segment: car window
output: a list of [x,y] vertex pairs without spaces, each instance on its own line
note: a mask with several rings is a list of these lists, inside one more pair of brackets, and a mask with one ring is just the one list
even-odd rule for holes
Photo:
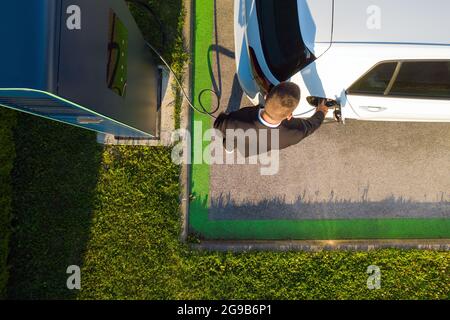
[[285,81],[293,75],[315,60],[314,56],[305,45],[301,34],[300,27],[297,0],[285,0],[281,1],[273,0],[256,0],[256,8],[262,47],[267,64],[273,75],[280,81]]
[[377,65],[355,83],[347,90],[347,94],[357,94],[380,95],[384,95],[385,91],[387,88],[394,73],[395,69],[397,65],[397,62],[386,62]]
[[450,61],[410,61],[406,62],[402,62],[400,70],[392,87],[388,95],[393,96],[418,97],[441,98],[450,98]]

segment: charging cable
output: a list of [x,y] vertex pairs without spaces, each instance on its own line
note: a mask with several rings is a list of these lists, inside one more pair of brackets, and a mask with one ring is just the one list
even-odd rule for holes
[[[199,92],[198,97],[199,108],[196,107],[186,92],[183,85],[178,77],[167,61],[163,57],[156,48],[146,41],[146,45],[155,53],[168,69],[172,74],[188,104],[192,109],[201,114],[207,115],[214,119],[218,118],[214,115],[220,108],[220,95],[215,91],[211,89],[204,89]],[[164,46],[167,38],[162,24],[160,20],[150,6],[145,1],[139,0],[125,0],[128,2],[137,4],[146,9],[149,14],[155,19],[160,28],[162,39],[162,45]],[[215,96],[217,103],[214,109],[210,111],[203,105],[202,100],[203,94],[207,93],[208,92]],[[312,108],[312,109],[302,113],[293,116],[297,117],[304,115],[314,111],[317,108]],[[327,105],[328,107],[332,107],[332,106],[328,100]],[[325,123],[336,122],[334,121],[323,121]]]
[[[157,55],[169,70],[172,74],[175,80],[180,88],[183,95],[185,97],[188,104],[192,109],[198,112],[209,116],[215,119],[218,118],[214,115],[220,108],[220,98],[219,94],[215,91],[211,89],[205,89],[201,90],[198,96],[199,105],[201,109],[195,107],[193,103],[186,92],[181,82],[171,67],[158,51],[148,42],[146,42],[147,46]],[[205,107],[202,102],[202,97],[205,92],[210,92],[216,97],[217,101],[217,105],[213,110],[209,111]]]
[[[184,88],[180,80],[174,71],[171,67],[154,46],[153,46],[148,42],[145,44],[155,53],[168,69],[172,74],[188,104],[192,109],[202,114],[208,115],[213,118],[218,118],[214,115],[220,108],[220,95],[215,91],[211,89],[205,89],[201,90],[198,96],[198,100],[200,109],[194,106],[193,102],[189,97]],[[143,8],[154,18],[158,25],[160,29],[161,35],[161,44],[163,48],[167,40],[167,36],[161,21],[146,1],[138,0],[126,0],[127,2],[135,4]],[[203,93],[210,92],[216,97],[217,103],[216,107],[210,111],[203,105],[202,101]]]

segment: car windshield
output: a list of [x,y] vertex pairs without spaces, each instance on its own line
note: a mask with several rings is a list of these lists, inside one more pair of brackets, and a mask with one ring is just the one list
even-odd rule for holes
[[301,35],[298,10],[297,0],[285,0],[281,1],[273,0],[256,0],[256,7],[259,25],[260,34],[263,51],[268,66],[273,75],[280,81],[285,81],[310,63],[316,59],[304,43]]

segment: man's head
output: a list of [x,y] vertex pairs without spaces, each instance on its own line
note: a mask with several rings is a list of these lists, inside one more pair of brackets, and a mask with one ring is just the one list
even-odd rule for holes
[[300,100],[300,88],[295,84],[291,82],[281,82],[270,91],[266,99],[266,105],[265,103],[264,113],[268,116],[274,121],[280,122],[291,117],[293,112],[296,108]]

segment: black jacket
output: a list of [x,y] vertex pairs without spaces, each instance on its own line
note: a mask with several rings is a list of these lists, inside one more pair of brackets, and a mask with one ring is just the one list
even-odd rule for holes
[[[224,139],[224,145],[226,148],[226,129],[241,129],[245,131],[249,129],[256,129],[258,142],[257,144],[259,147],[259,140],[266,137],[266,135],[260,133],[261,129],[267,130],[267,150],[256,147],[257,151],[250,148],[249,143],[250,139],[246,137],[245,144],[245,150],[241,150],[238,143],[237,147],[241,154],[247,156],[254,155],[256,151],[257,155],[274,149],[283,149],[289,146],[296,144],[314,132],[322,123],[325,115],[321,112],[316,112],[310,119],[302,119],[294,118],[282,121],[278,127],[272,128],[265,126],[259,119],[259,113],[261,108],[258,105],[253,107],[246,107],[234,112],[228,114],[222,113],[217,118],[214,123],[214,127],[222,132]],[[272,143],[271,139],[273,130],[278,130],[279,137],[278,142],[278,147]],[[235,135],[233,144],[235,149],[236,147],[238,134]]]

